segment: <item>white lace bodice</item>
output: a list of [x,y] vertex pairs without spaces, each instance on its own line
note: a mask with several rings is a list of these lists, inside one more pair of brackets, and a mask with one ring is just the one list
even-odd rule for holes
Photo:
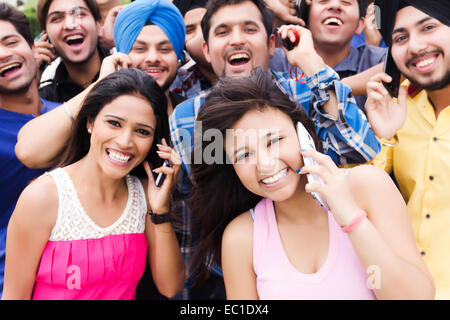
[[145,220],[147,212],[147,208],[145,195],[143,187],[138,178],[128,175],[126,179],[129,194],[126,207],[119,219],[113,224],[105,228],[102,228],[95,224],[85,211],[81,204],[72,181],[67,173],[61,167],[47,174],[53,177],[57,187],[59,200],[59,204],[57,221],[50,235],[50,241],[68,241],[86,239],[97,239],[112,235],[139,233],[143,233],[145,229]]

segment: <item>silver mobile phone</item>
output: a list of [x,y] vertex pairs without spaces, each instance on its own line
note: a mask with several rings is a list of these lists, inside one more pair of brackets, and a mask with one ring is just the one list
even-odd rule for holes
[[[303,125],[299,121],[297,124],[297,132],[301,148],[304,150],[316,150],[314,142],[311,136]],[[316,192],[311,192],[312,196],[324,210],[329,211],[329,209],[326,203],[320,194]],[[308,182],[319,181],[323,183],[323,180],[318,176],[314,174],[307,174]],[[313,166],[318,164],[314,159],[307,157],[303,156],[304,164]]]

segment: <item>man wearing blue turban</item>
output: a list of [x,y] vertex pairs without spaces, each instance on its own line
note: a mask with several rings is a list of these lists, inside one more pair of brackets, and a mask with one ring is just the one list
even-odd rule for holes
[[132,48],[139,34],[142,30],[149,22],[161,28],[169,39],[177,55],[177,59],[181,59],[185,41],[185,26],[183,18],[177,7],[167,0],[138,0],[126,6],[118,15],[114,25],[114,40],[118,51],[128,54]]
[[168,114],[170,115],[174,107],[184,99],[180,96],[169,92],[169,88],[176,76],[177,70],[179,66],[179,61],[183,61],[183,52],[186,34],[184,20],[177,7],[167,0],[137,0],[125,6],[119,13],[114,24],[114,41],[118,52],[128,55],[131,67],[137,68],[142,70],[153,76],[165,93],[168,99]]

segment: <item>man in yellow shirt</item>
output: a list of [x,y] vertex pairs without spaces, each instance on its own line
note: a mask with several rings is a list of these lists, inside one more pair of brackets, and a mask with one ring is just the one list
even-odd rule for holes
[[[418,248],[433,276],[436,286],[436,299],[450,299],[450,102],[450,43],[447,38],[450,33],[450,5],[448,0],[417,1],[409,0],[381,0],[374,3],[381,8],[382,32],[390,47],[391,53],[396,65],[406,79],[399,91],[397,102],[393,100],[380,81],[390,82],[391,78],[383,73],[372,78],[368,85],[368,97],[366,108],[369,119],[377,136],[382,137],[382,151],[372,162],[393,173],[410,212],[412,225]],[[384,110],[375,114],[374,110]]]

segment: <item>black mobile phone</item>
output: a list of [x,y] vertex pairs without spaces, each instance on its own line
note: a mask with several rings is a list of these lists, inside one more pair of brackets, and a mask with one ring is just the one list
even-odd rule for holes
[[283,40],[279,34],[278,34],[279,39],[282,45],[289,51],[291,51],[298,43],[299,39],[297,37],[297,41],[294,43],[287,37],[284,39]]
[[397,98],[398,96],[399,89],[400,85],[401,74],[395,63],[391,54],[390,50],[388,50],[385,60],[384,65],[384,72],[389,75],[392,79],[391,83],[382,82],[385,88],[387,89],[391,96]]
[[308,16],[309,14],[308,9],[309,9],[306,3],[306,0],[296,0],[296,12],[297,17],[302,19],[305,23],[307,27],[308,24]]
[[[163,173],[159,173],[155,182],[155,183],[157,187],[161,187],[166,177],[166,174]],[[170,164],[168,160],[165,160],[163,164],[163,166],[170,166]]]

